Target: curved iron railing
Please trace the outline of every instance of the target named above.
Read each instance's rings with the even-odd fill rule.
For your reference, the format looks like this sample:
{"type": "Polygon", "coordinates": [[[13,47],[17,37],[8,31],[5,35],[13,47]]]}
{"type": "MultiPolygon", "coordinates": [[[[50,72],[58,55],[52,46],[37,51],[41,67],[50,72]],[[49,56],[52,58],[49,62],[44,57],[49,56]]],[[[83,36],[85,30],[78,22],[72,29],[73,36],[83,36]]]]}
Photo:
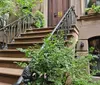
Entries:
{"type": "MultiPolygon", "coordinates": [[[[58,24],[53,31],[48,39],[49,39],[49,40],[53,38],[51,37],[55,34],[53,33],[56,33],[58,38],[59,38],[61,33],[63,32],[64,34],[63,36],[65,41],[67,38],[67,33],[69,33],[70,29],[71,29],[73,24],[76,24],[76,17],[77,17],[75,13],[74,7],[70,7],[63,17],[62,18],[58,24]]],[[[37,75],[39,74],[35,72],[36,71],[32,72],[31,71],[30,65],[29,65],[24,69],[22,74],[18,80],[14,85],[21,85],[21,83],[24,83],[24,85],[28,85],[28,82],[30,82],[34,81],[35,77],[34,75],[36,75],[34,73],[38,74],[37,75]]],[[[45,44],[43,44],[43,47],[42,45],[41,50],[44,48],[45,44]]],[[[31,61],[30,62],[31,64],[31,61]]]]}
{"type": "Polygon", "coordinates": [[[7,49],[7,44],[12,42],[15,36],[16,37],[20,35],[20,33],[22,33],[27,29],[29,29],[33,20],[33,16],[29,15],[25,15],[27,16],[22,17],[15,21],[11,23],[0,29],[0,42],[2,42],[2,47],[0,48],[5,49],[7,49]]]}

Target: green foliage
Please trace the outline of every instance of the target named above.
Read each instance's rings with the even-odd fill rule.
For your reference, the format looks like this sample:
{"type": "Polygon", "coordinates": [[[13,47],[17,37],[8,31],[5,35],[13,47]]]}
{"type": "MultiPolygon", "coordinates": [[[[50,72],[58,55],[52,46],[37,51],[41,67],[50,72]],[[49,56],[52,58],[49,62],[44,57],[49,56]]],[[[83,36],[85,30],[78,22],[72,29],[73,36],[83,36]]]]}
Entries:
{"type": "MultiPolygon", "coordinates": [[[[73,53],[74,53],[74,49],[70,49],[66,47],[65,48],[64,41],[62,38],[58,38],[61,40],[59,40],[55,38],[54,39],[50,41],[47,38],[44,42],[45,46],[44,47],[40,52],[38,49],[38,51],[30,49],[31,50],[25,50],[23,51],[22,49],[22,52],[25,52],[27,56],[31,56],[32,57],[32,61],[31,61],[30,65],[33,69],[32,70],[37,70],[37,73],[41,74],[39,75],[43,74],[47,74],[48,76],[48,81],[50,81],[54,82],[53,85],[64,85],[66,78],[67,77],[63,74],[67,72],[67,68],[70,66],[72,58],[74,58],[73,53]]],[[[44,82],[45,83],[43,80],[43,78],[39,78],[35,81],[36,85],[42,85],[40,84],[44,82]]],[[[47,84],[41,84],[44,85],[49,85],[47,84]]]]}
{"type": "Polygon", "coordinates": [[[43,12],[42,14],[40,11],[36,11],[33,16],[35,20],[35,22],[33,23],[36,28],[39,28],[44,27],[45,23],[43,12]]]}
{"type": "MultiPolygon", "coordinates": [[[[36,0],[16,0],[16,2],[19,12],[23,14],[30,14],[32,10],[32,8],[36,6],[36,0]]],[[[21,14],[20,13],[20,15],[21,15],[21,14]]]]}
{"type": "Polygon", "coordinates": [[[96,13],[100,13],[100,6],[96,6],[94,10],[95,10],[96,13]]]}
{"type": "Polygon", "coordinates": [[[68,48],[70,47],[65,46],[65,44],[63,38],[56,39],[58,38],[54,37],[51,40],[45,39],[44,42],[45,45],[43,49],[41,50],[27,49],[25,50],[21,49],[22,52],[25,52],[28,57],[32,57],[32,60],[29,65],[31,66],[29,67],[32,67],[31,71],[34,71],[35,70],[39,75],[40,76],[34,81],[33,85],[49,85],[44,81],[43,77],[40,77],[42,75],[48,74],[46,75],[48,75],[48,79],[47,80],[52,82],[54,83],[50,84],[50,85],[65,85],[65,81],[67,80],[67,76],[64,74],[67,73],[69,74],[71,78],[69,79],[72,81],[71,85],[100,85],[100,83],[94,82],[89,82],[93,80],[91,80],[91,76],[87,71],[87,67],[89,63],[89,61],[93,59],[93,56],[90,54],[86,56],[83,56],[75,58],[75,42],[72,43],[72,47],[68,48]]]}
{"type": "Polygon", "coordinates": [[[28,64],[24,62],[13,62],[15,63],[19,66],[23,68],[27,66],[28,64]]]}
{"type": "Polygon", "coordinates": [[[90,47],[89,49],[89,53],[93,53],[93,52],[95,48],[94,47],[90,47]]]}
{"type": "Polygon", "coordinates": [[[13,13],[15,13],[15,8],[14,10],[15,6],[15,2],[14,4],[13,0],[0,0],[0,15],[1,15],[8,12],[13,13]]]}
{"type": "Polygon", "coordinates": [[[96,6],[94,3],[90,8],[86,8],[85,11],[87,14],[90,10],[94,11],[95,15],[96,14],[100,13],[100,6],[96,6]]]}
{"type": "Polygon", "coordinates": [[[30,14],[33,7],[35,7],[37,2],[41,1],[39,0],[0,0],[0,14],[3,14],[8,12],[11,13],[18,15],[26,14],[30,14]]]}

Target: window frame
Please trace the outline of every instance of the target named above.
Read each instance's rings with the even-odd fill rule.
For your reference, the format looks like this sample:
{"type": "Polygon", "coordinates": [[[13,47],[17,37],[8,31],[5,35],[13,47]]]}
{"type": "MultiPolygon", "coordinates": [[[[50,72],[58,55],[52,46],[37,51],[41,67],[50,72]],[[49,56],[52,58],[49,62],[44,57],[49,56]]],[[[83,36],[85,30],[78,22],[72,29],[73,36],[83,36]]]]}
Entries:
{"type": "MultiPolygon", "coordinates": [[[[89,8],[88,5],[90,0],[85,0],[85,8],[89,8]]],[[[95,3],[97,7],[98,5],[99,7],[100,3],[99,1],[99,4],[96,2],[100,0],[97,0],[96,1],[95,3]]]]}

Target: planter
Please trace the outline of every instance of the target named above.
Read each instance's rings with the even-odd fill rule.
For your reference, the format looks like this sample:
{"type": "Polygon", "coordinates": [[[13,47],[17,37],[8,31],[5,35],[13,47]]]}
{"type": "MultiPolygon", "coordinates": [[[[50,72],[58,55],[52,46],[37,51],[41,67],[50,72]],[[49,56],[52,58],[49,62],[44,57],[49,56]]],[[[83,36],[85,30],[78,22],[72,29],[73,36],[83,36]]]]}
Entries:
{"type": "Polygon", "coordinates": [[[93,15],[96,14],[95,10],[91,9],[92,10],[89,10],[87,14],[89,15],[93,15]]]}

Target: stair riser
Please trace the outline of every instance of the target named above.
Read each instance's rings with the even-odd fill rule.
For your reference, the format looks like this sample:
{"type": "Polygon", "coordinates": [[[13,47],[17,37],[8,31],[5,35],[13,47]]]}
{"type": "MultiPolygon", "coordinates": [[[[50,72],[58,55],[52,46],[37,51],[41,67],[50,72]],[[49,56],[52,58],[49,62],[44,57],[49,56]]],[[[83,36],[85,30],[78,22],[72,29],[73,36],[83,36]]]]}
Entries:
{"type": "Polygon", "coordinates": [[[35,42],[35,41],[39,42],[37,41],[42,42],[44,38],[39,38],[35,39],[37,38],[33,39],[27,38],[29,39],[15,39],[15,42],[35,42]]]}
{"type": "Polygon", "coordinates": [[[25,57],[25,54],[20,52],[7,52],[9,53],[5,52],[7,53],[0,53],[0,56],[5,57],[9,57],[7,58],[11,57],[20,58],[25,57]]]}
{"type": "MultiPolygon", "coordinates": [[[[26,49],[29,48],[29,46],[32,46],[32,45],[8,45],[8,47],[9,49],[23,48],[23,49],[26,49]]],[[[33,46],[34,46],[34,45],[33,46]]]]}
{"type": "Polygon", "coordinates": [[[41,36],[47,36],[47,35],[51,33],[49,32],[45,32],[47,33],[38,33],[34,34],[36,33],[26,34],[21,34],[21,37],[28,37],[41,36]]]}
{"type": "Polygon", "coordinates": [[[38,33],[46,31],[53,31],[51,30],[43,30],[39,31],[29,30],[25,32],[28,33],[33,32],[36,33],[34,32],[38,33]]]}
{"type": "Polygon", "coordinates": [[[19,66],[18,67],[18,63],[17,65],[18,61],[17,63],[13,61],[0,61],[0,67],[13,68],[18,68],[18,69],[23,67],[19,66]]]}
{"type": "Polygon", "coordinates": [[[12,76],[8,75],[0,74],[0,82],[2,82],[7,83],[12,85],[13,84],[18,80],[19,76],[12,76]]]}
{"type": "Polygon", "coordinates": [[[17,44],[19,45],[13,44],[11,44],[7,46],[9,47],[7,48],[11,49],[22,48],[26,49],[30,47],[31,46],[32,47],[36,45],[40,45],[39,46],[43,44],[30,44],[28,45],[29,44],[25,45],[17,44]]]}

